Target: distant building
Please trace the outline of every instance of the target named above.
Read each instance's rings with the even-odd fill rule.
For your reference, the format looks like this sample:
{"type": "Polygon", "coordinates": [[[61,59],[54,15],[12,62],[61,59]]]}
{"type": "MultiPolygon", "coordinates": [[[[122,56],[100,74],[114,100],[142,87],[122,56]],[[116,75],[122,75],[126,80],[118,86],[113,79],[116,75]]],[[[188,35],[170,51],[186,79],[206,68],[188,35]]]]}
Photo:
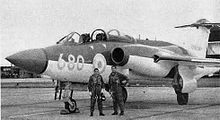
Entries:
{"type": "Polygon", "coordinates": [[[40,75],[33,73],[27,71],[22,69],[15,66],[1,66],[1,78],[35,78],[40,77],[40,75]]]}

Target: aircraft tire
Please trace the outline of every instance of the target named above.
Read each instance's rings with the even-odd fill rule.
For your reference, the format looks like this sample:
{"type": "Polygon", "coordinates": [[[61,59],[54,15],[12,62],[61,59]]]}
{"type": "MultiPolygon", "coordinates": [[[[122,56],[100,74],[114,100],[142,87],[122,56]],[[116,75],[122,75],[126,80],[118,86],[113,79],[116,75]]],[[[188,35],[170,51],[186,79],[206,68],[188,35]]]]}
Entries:
{"type": "Polygon", "coordinates": [[[176,92],[177,96],[177,101],[179,105],[187,105],[189,96],[188,93],[176,92]]]}
{"type": "Polygon", "coordinates": [[[123,94],[122,92],[123,96],[123,97],[124,101],[123,99],[124,103],[127,101],[128,94],[126,88],[122,87],[123,89],[122,90],[123,94]]]}
{"type": "Polygon", "coordinates": [[[69,103],[65,104],[65,109],[69,110],[71,114],[72,113],[75,113],[77,109],[77,105],[75,100],[74,99],[70,99],[73,105],[72,107],[69,103]]]}

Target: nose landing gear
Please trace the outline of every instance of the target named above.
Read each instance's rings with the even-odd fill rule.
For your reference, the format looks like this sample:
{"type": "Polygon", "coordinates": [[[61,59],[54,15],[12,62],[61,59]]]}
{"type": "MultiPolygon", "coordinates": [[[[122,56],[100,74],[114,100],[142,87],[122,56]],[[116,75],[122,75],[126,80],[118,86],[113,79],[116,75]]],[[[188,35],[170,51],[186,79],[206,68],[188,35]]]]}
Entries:
{"type": "MultiPolygon", "coordinates": [[[[64,103],[64,107],[65,109],[60,111],[61,116],[62,115],[74,113],[78,113],[80,112],[78,108],[77,107],[76,99],[75,101],[72,96],[73,96],[73,84],[69,82],[63,82],[59,81],[59,87],[61,92],[63,88],[64,90],[62,97],[64,99],[62,100],[64,103]]],[[[60,97],[61,99],[61,95],[60,93],[60,97]]]]}
{"type": "Polygon", "coordinates": [[[61,110],[60,113],[61,114],[66,114],[75,113],[79,113],[79,109],[77,107],[76,101],[74,99],[70,98],[71,99],[67,102],[64,102],[65,106],[65,110],[61,110]]]}

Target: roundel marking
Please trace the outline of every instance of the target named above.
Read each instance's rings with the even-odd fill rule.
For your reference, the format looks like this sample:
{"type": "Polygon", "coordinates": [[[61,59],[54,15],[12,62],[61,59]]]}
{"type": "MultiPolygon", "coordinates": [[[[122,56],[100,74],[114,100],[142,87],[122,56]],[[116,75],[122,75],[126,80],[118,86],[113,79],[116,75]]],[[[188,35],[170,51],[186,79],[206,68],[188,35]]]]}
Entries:
{"type": "Polygon", "coordinates": [[[97,53],[93,59],[93,68],[98,68],[101,74],[102,73],[105,71],[107,64],[106,60],[104,56],[102,54],[98,53],[98,55],[97,53]]]}

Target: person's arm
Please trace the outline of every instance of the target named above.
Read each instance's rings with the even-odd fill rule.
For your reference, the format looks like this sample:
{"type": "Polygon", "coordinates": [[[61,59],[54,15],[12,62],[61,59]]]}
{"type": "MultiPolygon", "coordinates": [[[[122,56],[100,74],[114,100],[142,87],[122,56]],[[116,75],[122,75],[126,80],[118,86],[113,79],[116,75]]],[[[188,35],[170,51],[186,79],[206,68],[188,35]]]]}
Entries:
{"type": "Polygon", "coordinates": [[[89,92],[91,92],[92,86],[92,76],[90,76],[88,84],[88,88],[89,92]]]}
{"type": "Polygon", "coordinates": [[[101,80],[101,87],[102,89],[105,88],[105,84],[103,80],[103,78],[100,74],[101,80]]]}
{"type": "Polygon", "coordinates": [[[110,76],[112,75],[110,73],[109,78],[109,82],[108,83],[109,87],[109,91],[113,90],[112,89],[112,80],[110,76]]]}
{"type": "Polygon", "coordinates": [[[123,86],[127,84],[129,79],[128,78],[126,75],[119,73],[118,72],[120,80],[120,81],[123,86]]]}

